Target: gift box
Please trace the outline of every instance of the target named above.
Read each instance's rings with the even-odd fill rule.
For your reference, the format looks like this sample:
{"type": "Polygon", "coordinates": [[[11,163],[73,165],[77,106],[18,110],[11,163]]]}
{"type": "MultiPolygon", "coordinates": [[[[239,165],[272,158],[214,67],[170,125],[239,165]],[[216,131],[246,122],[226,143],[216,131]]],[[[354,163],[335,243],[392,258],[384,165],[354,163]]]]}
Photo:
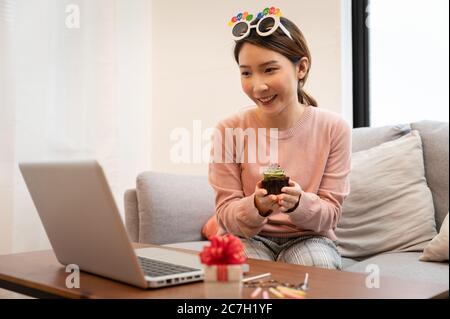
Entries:
{"type": "Polygon", "coordinates": [[[213,266],[204,265],[204,276],[205,298],[218,299],[242,298],[242,286],[243,270],[242,265],[211,265],[213,266]]]}
{"type": "Polygon", "coordinates": [[[232,235],[226,235],[224,236],[213,236],[209,238],[211,246],[206,246],[200,254],[201,261],[204,265],[204,276],[205,298],[240,298],[242,294],[243,265],[246,260],[244,252],[244,248],[239,238],[232,235]]]}
{"type": "Polygon", "coordinates": [[[204,282],[233,282],[237,281],[241,282],[243,275],[243,270],[242,265],[214,265],[210,266],[206,265],[204,267],[205,272],[204,275],[204,282]]]}

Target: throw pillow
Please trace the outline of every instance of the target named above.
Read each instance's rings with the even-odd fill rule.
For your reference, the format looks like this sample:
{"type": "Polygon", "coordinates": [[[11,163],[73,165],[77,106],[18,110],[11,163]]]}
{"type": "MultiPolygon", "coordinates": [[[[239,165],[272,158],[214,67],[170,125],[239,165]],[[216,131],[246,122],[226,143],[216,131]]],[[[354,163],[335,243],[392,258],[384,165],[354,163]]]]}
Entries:
{"type": "Polygon", "coordinates": [[[352,169],[349,177],[350,181],[351,191],[343,205],[343,212],[336,231],[338,239],[338,248],[342,256],[351,258],[366,257],[385,252],[422,251],[426,245],[436,234],[436,230],[432,194],[426,183],[421,139],[418,131],[414,130],[410,133],[395,140],[387,142],[367,150],[352,153],[352,169]]]}
{"type": "Polygon", "coordinates": [[[449,261],[449,215],[448,212],[442,224],[439,234],[435,237],[433,239],[425,248],[423,253],[420,258],[421,261],[449,261]]]}
{"type": "Polygon", "coordinates": [[[143,243],[162,244],[202,240],[201,234],[201,229],[198,225],[203,225],[214,212],[214,196],[213,191],[209,185],[206,177],[201,175],[182,175],[157,172],[144,172],[138,175],[136,183],[136,193],[138,201],[139,223],[139,242],[143,243]]]}

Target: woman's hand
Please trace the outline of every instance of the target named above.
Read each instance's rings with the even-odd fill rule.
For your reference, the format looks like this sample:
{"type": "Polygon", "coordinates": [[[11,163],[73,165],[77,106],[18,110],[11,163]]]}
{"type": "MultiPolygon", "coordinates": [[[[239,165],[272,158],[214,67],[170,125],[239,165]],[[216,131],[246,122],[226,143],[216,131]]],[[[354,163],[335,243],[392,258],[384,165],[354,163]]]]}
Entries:
{"type": "Polygon", "coordinates": [[[282,194],[277,195],[277,202],[280,207],[280,210],[283,212],[292,211],[297,207],[299,203],[302,190],[299,184],[292,180],[289,181],[289,186],[285,186],[280,190],[284,193],[282,194]]]}
{"type": "Polygon", "coordinates": [[[279,207],[277,203],[278,199],[276,195],[272,195],[266,196],[267,194],[267,190],[263,188],[262,187],[262,181],[259,181],[256,185],[255,190],[255,194],[254,198],[255,206],[258,210],[260,215],[264,217],[265,217],[269,216],[272,212],[278,209],[279,207]]]}

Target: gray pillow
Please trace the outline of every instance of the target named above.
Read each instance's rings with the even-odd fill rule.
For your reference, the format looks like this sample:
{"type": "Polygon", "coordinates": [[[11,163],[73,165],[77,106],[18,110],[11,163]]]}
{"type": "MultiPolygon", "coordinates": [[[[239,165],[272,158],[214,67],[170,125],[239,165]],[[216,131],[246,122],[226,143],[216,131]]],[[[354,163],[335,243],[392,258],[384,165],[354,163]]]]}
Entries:
{"type": "Polygon", "coordinates": [[[338,248],[342,256],[353,258],[366,257],[385,252],[422,251],[426,245],[436,234],[433,201],[431,192],[426,183],[421,140],[418,131],[414,131],[395,140],[387,142],[373,148],[352,154],[352,169],[349,177],[351,188],[350,194],[344,203],[342,217],[335,232],[338,238],[338,248]]]}
{"type": "Polygon", "coordinates": [[[139,220],[139,242],[144,243],[162,244],[191,241],[198,241],[203,239],[201,235],[201,228],[214,213],[215,209],[214,202],[214,194],[209,184],[206,176],[197,176],[149,172],[145,172],[140,174],[137,178],[137,185],[136,190],[138,202],[139,220]]]}

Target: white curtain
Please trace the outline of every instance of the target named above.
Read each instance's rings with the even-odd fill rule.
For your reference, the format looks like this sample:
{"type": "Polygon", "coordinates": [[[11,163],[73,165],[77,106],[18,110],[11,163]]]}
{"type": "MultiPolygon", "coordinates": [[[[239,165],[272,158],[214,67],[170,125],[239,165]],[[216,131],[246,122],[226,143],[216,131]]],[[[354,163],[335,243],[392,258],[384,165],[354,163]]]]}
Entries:
{"type": "Polygon", "coordinates": [[[123,191],[133,186],[137,173],[151,168],[151,109],[152,105],[151,60],[151,0],[70,0],[0,0],[0,254],[50,248],[48,241],[18,168],[18,163],[22,161],[61,160],[95,158],[102,164],[119,208],[123,214],[123,191]]]}

